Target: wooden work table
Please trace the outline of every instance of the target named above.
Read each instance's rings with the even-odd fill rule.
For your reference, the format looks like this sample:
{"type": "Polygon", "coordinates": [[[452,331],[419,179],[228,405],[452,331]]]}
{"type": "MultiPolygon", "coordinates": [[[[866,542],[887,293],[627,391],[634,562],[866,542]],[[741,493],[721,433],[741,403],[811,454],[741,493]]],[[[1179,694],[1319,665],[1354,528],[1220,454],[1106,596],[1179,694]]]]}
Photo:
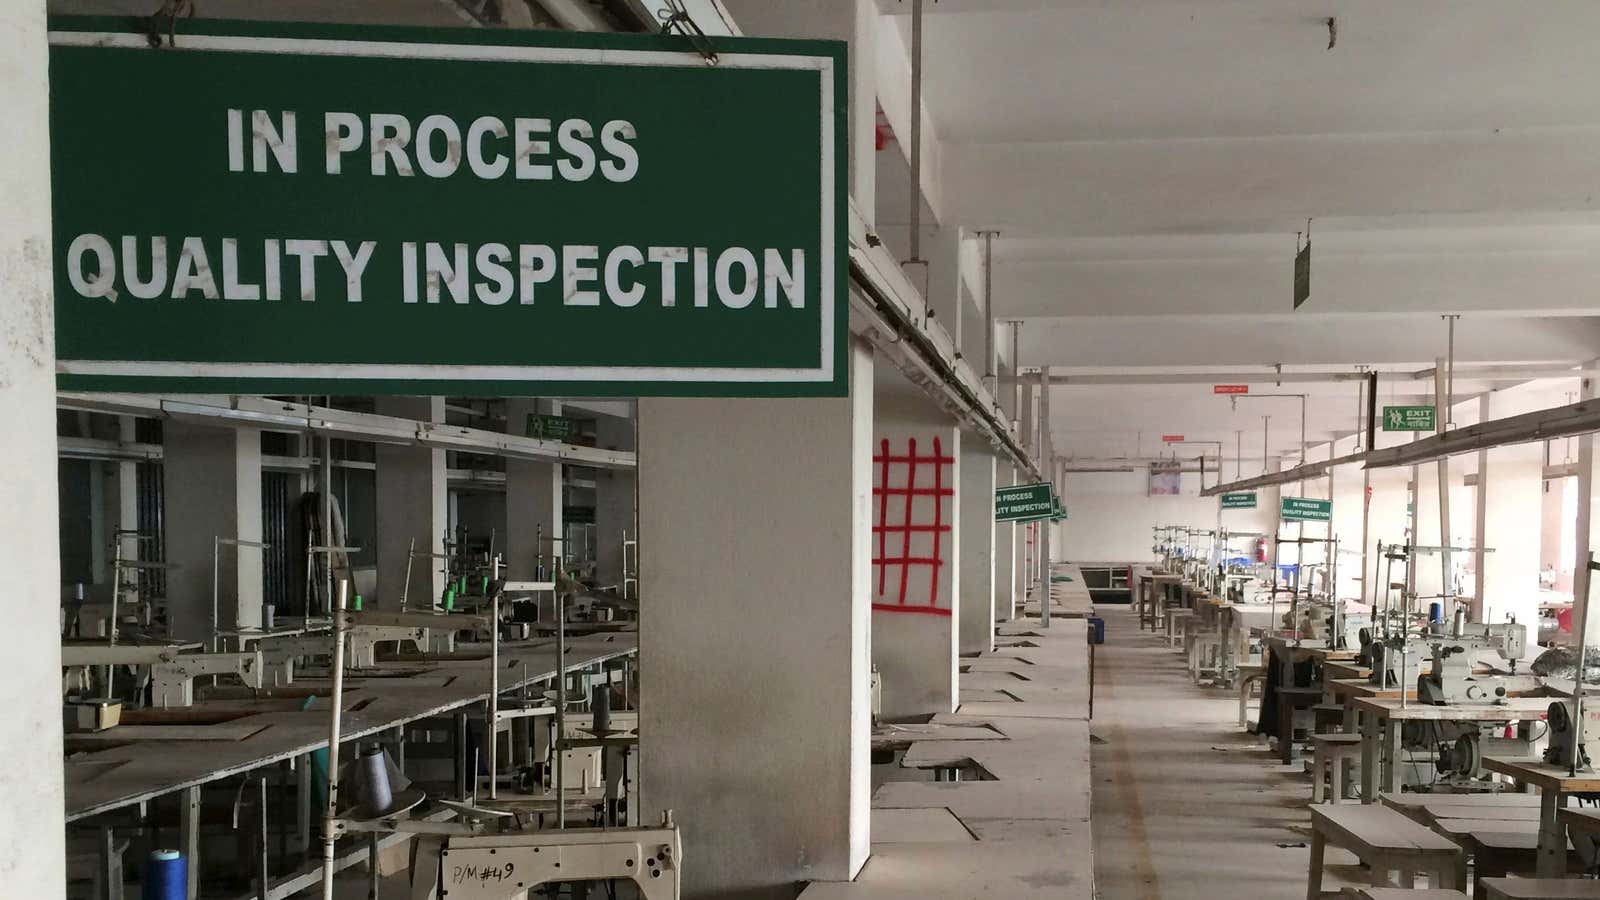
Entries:
{"type": "Polygon", "coordinates": [[[1542,878],[1554,878],[1565,874],[1569,826],[1591,831],[1592,814],[1585,811],[1564,809],[1570,794],[1600,792],[1600,772],[1581,772],[1573,776],[1567,767],[1557,766],[1535,759],[1486,756],[1481,762],[1485,769],[1539,789],[1541,798],[1537,875],[1542,878]]]}
{"type": "MultiPolygon", "coordinates": [[[[184,726],[182,741],[161,738],[160,725],[121,733],[115,727],[99,736],[109,741],[128,736],[129,742],[71,756],[65,761],[66,817],[68,823],[304,755],[327,746],[329,706],[325,694],[314,698],[306,711],[283,711],[281,700],[262,704],[268,711],[237,716],[242,700],[197,704],[186,709],[202,716],[209,708],[224,707],[232,717],[217,727],[217,740],[205,740],[204,726],[184,726]]],[[[483,646],[462,645],[467,660],[432,659],[424,663],[381,663],[377,669],[346,676],[341,741],[349,742],[423,719],[448,714],[487,701],[491,678],[483,646]]],[[[500,691],[505,694],[526,685],[553,681],[556,676],[555,641],[501,643],[500,691]]],[[[578,671],[637,653],[637,635],[631,633],[568,638],[565,670],[578,671]]],[[[327,680],[297,679],[293,687],[327,690],[327,680]]]]}
{"type": "Polygon", "coordinates": [[[1546,713],[1550,700],[1542,696],[1507,697],[1503,703],[1438,705],[1410,701],[1409,696],[1404,705],[1398,697],[1353,697],[1348,706],[1360,720],[1362,740],[1362,767],[1363,803],[1375,802],[1380,793],[1396,793],[1400,791],[1398,762],[1401,750],[1401,725],[1407,721],[1484,722],[1505,722],[1539,718],[1546,713]]]}

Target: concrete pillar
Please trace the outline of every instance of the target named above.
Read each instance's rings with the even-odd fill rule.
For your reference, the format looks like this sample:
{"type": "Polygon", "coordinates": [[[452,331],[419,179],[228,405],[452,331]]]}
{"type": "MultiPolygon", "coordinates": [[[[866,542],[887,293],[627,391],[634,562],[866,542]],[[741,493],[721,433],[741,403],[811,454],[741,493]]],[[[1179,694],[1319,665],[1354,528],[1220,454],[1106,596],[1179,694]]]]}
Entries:
{"type": "MultiPolygon", "coordinates": [[[[994,543],[993,614],[996,622],[1008,622],[1014,617],[1016,587],[1018,527],[1013,523],[994,523],[994,543]]],[[[997,460],[997,487],[1014,485],[1018,483],[1017,470],[1009,461],[997,460]]],[[[992,522],[992,500],[989,509],[992,522]]]]}
{"type": "MultiPolygon", "coordinates": [[[[631,540],[636,539],[638,532],[637,507],[637,472],[630,469],[600,469],[596,471],[595,507],[596,577],[600,586],[620,586],[624,575],[622,539],[625,531],[631,540]]],[[[603,449],[631,451],[636,448],[635,420],[599,414],[596,419],[597,445],[603,449]]]]}
{"type": "Polygon", "coordinates": [[[894,370],[879,372],[875,401],[872,659],[883,679],[883,716],[893,718],[954,711],[958,701],[957,666],[960,609],[956,599],[960,578],[960,531],[953,526],[960,521],[960,433],[951,419],[894,370]]]}
{"type": "Polygon", "coordinates": [[[848,48],[847,68],[850,81],[850,162],[851,196],[870,229],[875,225],[873,213],[876,207],[877,101],[876,71],[879,19],[878,8],[874,0],[854,0],[853,18],[848,48]]]}
{"type": "MultiPolygon", "coordinates": [[[[445,534],[449,526],[449,499],[446,451],[432,448],[379,444],[375,445],[377,533],[377,604],[392,611],[399,608],[403,594],[408,609],[426,609],[440,602],[445,584],[443,559],[411,556],[411,552],[443,554],[445,534]]],[[[444,397],[378,397],[375,410],[382,415],[436,423],[445,422],[444,397]]]]}
{"type": "MultiPolygon", "coordinates": [[[[261,435],[258,429],[197,424],[170,419],[163,424],[166,545],[168,560],[177,567],[167,574],[167,593],[172,636],[188,641],[211,638],[213,555],[217,538],[259,542],[262,538],[261,461],[261,435]]],[[[222,546],[217,553],[218,625],[224,629],[260,626],[263,595],[263,553],[258,548],[222,546]]]]}
{"type": "MultiPolygon", "coordinates": [[[[1543,457],[1540,443],[1489,449],[1485,468],[1479,472],[1479,490],[1485,492],[1485,528],[1481,540],[1489,552],[1484,555],[1484,621],[1502,622],[1512,618],[1528,626],[1531,635],[1537,630],[1539,594],[1538,583],[1541,531],[1539,527],[1543,498],[1543,457]]],[[[1530,404],[1515,393],[1497,391],[1489,395],[1488,418],[1497,419],[1530,411],[1530,404]]]]}
{"type": "MultiPolygon", "coordinates": [[[[564,535],[563,467],[559,464],[508,459],[506,463],[506,576],[512,580],[533,580],[540,577],[548,578],[555,560],[563,550],[559,541],[564,535]],[[535,570],[542,559],[544,568],[542,573],[535,570]]],[[[560,415],[562,408],[559,400],[514,398],[508,401],[507,433],[526,435],[528,416],[535,414],[560,415]]]]}
{"type": "Polygon", "coordinates": [[[0,304],[0,329],[6,337],[0,357],[0,415],[7,424],[3,440],[6,464],[0,471],[0,502],[15,522],[29,522],[31,527],[13,527],[0,545],[0,586],[7,597],[35,599],[11,604],[6,619],[12,642],[7,654],[6,716],[0,717],[0,742],[12,774],[0,780],[0,806],[13,812],[0,818],[5,894],[37,900],[60,900],[66,895],[60,699],[48,686],[60,683],[59,608],[40,595],[40,585],[53,586],[60,582],[54,367],[48,93],[44,2],[32,1],[0,5],[0,83],[0,110],[13,131],[11,138],[0,143],[0,194],[6,198],[6,215],[0,218],[0,286],[7,300],[0,304]]]}
{"type": "MultiPolygon", "coordinates": [[[[1596,518],[1600,511],[1600,504],[1594,504],[1596,458],[1593,434],[1586,434],[1579,438],[1576,510],[1576,521],[1572,523],[1574,547],[1574,570],[1573,585],[1575,608],[1573,628],[1579,628],[1581,619],[1585,635],[1584,644],[1592,646],[1600,643],[1600,608],[1593,599],[1594,589],[1587,567],[1588,554],[1594,550],[1593,537],[1596,533],[1596,518]]],[[[1600,397],[1600,383],[1592,377],[1582,379],[1582,400],[1589,401],[1600,397]]]]}
{"type": "Polygon", "coordinates": [[[996,524],[994,520],[994,495],[996,479],[996,461],[990,445],[969,435],[961,442],[959,518],[960,586],[959,650],[963,655],[990,651],[994,647],[996,579],[996,524]]]}
{"type": "Polygon", "coordinates": [[[689,897],[792,898],[798,880],[846,881],[856,876],[868,853],[870,781],[869,612],[871,463],[873,366],[870,350],[856,342],[850,349],[851,395],[843,399],[644,399],[639,402],[641,565],[643,604],[640,633],[641,731],[651,737],[641,745],[642,818],[647,822],[669,807],[704,865],[684,867],[683,890],[689,897]]]}

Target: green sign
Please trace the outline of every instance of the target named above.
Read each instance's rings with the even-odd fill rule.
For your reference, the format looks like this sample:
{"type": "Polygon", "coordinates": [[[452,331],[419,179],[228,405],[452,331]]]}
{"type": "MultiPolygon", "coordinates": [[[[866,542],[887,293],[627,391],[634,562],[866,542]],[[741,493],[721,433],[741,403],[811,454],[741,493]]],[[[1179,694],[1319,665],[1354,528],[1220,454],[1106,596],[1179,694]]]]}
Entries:
{"type": "Polygon", "coordinates": [[[712,39],[720,61],[711,67],[685,37],[512,30],[421,29],[182,21],[175,49],[152,49],[135,19],[53,18],[50,53],[55,322],[61,389],[337,394],[838,396],[847,392],[846,46],[839,42],[712,39]]]}
{"type": "Polygon", "coordinates": [[[1221,509],[1256,509],[1258,504],[1258,497],[1256,493],[1252,492],[1243,492],[1225,493],[1221,495],[1221,509]]]}
{"type": "Polygon", "coordinates": [[[1051,483],[1036,483],[996,489],[995,494],[995,517],[997,522],[1032,521],[1054,517],[1058,506],[1051,483]]]}
{"type": "Polygon", "coordinates": [[[1382,427],[1384,431],[1436,431],[1436,408],[1432,406],[1383,406],[1382,427]]]}
{"type": "Polygon", "coordinates": [[[1054,508],[1050,517],[1052,521],[1065,521],[1068,517],[1066,508],[1061,499],[1057,496],[1052,495],[1052,499],[1054,504],[1054,508]]]}
{"type": "Polygon", "coordinates": [[[1289,521],[1331,522],[1332,500],[1326,500],[1305,498],[1283,497],[1280,504],[1281,520],[1289,521]]]}
{"type": "Polygon", "coordinates": [[[528,414],[526,436],[531,438],[567,441],[578,434],[577,421],[562,416],[539,414],[528,414]]]}

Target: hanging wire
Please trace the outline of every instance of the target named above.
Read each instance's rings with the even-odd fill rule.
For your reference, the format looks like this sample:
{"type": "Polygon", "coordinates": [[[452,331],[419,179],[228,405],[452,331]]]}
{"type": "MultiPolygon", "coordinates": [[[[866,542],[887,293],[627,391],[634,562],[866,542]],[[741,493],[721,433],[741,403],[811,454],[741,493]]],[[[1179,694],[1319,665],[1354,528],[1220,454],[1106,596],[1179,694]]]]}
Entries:
{"type": "Polygon", "coordinates": [[[162,35],[165,31],[167,46],[171,47],[175,46],[175,37],[178,18],[194,18],[196,14],[195,0],[163,0],[162,6],[147,19],[148,26],[147,37],[152,48],[162,47],[162,35]]]}
{"type": "Polygon", "coordinates": [[[715,66],[720,61],[717,53],[712,49],[710,39],[689,14],[684,5],[684,0],[665,0],[666,7],[657,11],[663,33],[675,33],[687,38],[696,51],[700,53],[708,65],[715,66]]]}

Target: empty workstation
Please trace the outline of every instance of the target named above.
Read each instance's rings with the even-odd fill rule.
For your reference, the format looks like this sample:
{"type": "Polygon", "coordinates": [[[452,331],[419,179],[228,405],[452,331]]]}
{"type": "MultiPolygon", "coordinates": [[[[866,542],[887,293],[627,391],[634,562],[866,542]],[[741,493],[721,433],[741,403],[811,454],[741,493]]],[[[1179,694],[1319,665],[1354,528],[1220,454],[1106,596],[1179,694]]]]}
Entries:
{"type": "Polygon", "coordinates": [[[1600,398],[1600,244],[1598,3],[1552,0],[1535,11],[1492,0],[828,0],[15,0],[0,7],[6,141],[0,141],[0,415],[5,416],[9,664],[0,734],[0,897],[36,900],[992,900],[1600,898],[1600,615],[1590,616],[1600,398]]]}

